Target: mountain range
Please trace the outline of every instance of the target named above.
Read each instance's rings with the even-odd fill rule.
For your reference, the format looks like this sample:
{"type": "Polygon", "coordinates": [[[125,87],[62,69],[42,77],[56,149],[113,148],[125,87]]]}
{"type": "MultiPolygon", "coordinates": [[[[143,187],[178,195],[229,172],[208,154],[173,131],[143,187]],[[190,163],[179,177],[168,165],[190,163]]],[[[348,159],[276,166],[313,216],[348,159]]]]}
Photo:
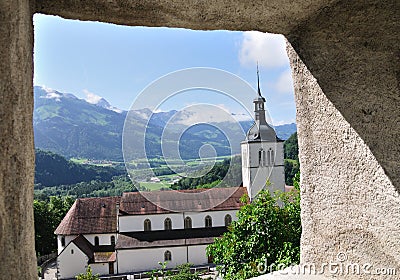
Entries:
{"type": "MultiPolygon", "coordinates": [[[[35,147],[45,150],[49,150],[69,158],[84,158],[98,160],[107,160],[122,161],[123,157],[121,148],[123,128],[128,112],[114,107],[104,98],[98,98],[89,102],[70,93],[64,93],[43,87],[34,86],[34,98],[35,102],[33,123],[35,136],[35,147]]],[[[153,112],[146,108],[139,110],[131,111],[129,115],[130,130],[134,132],[145,129],[146,153],[148,158],[156,158],[162,156],[161,142],[164,150],[174,149],[179,139],[179,155],[184,159],[199,158],[199,148],[206,144],[210,144],[218,156],[237,154],[240,150],[240,143],[244,138],[243,131],[247,131],[254,121],[244,119],[233,114],[231,119],[218,118],[206,123],[199,124],[189,127],[188,124],[197,119],[202,112],[185,110],[181,111],[153,112]],[[167,124],[169,129],[164,129],[167,124]],[[229,142],[226,135],[229,135],[229,142]]],[[[292,123],[275,127],[278,137],[284,140],[296,131],[296,125],[292,123]]],[[[206,148],[202,156],[210,155],[206,148]]],[[[145,156],[138,152],[137,157],[145,156]]]]}

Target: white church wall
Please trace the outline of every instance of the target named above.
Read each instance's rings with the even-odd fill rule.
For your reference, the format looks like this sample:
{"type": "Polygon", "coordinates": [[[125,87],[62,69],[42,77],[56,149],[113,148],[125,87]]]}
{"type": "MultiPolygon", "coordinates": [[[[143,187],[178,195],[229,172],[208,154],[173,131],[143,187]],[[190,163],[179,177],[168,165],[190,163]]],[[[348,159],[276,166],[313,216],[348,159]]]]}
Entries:
{"type": "Polygon", "coordinates": [[[92,270],[93,274],[108,275],[109,273],[109,263],[91,263],[90,266],[92,270]]]}
{"type": "Polygon", "coordinates": [[[176,229],[183,228],[183,217],[182,213],[172,213],[168,214],[143,215],[119,216],[119,226],[120,232],[125,232],[144,231],[144,221],[149,218],[151,222],[151,230],[164,230],[164,222],[166,218],[170,218],[172,222],[172,229],[176,229]]]}
{"type": "Polygon", "coordinates": [[[284,166],[275,166],[275,167],[255,169],[257,168],[251,169],[250,174],[251,174],[250,179],[253,183],[252,185],[251,196],[254,197],[261,189],[265,188],[269,190],[272,193],[277,190],[284,191],[285,182],[284,179],[284,166]],[[271,185],[266,188],[266,178],[268,179],[271,185]]]}
{"type": "Polygon", "coordinates": [[[63,251],[59,255],[57,259],[58,271],[59,275],[59,279],[75,278],[75,276],[86,271],[86,269],[88,262],[88,257],[73,243],[69,243],[63,251]]]}
{"type": "MultiPolygon", "coordinates": [[[[283,153],[283,142],[242,142],[241,145],[242,152],[242,156],[247,157],[247,163],[244,167],[259,167],[260,163],[259,162],[259,153],[260,149],[266,152],[270,150],[274,152],[274,161],[273,165],[284,165],[283,158],[284,154],[283,153]]],[[[271,165],[270,163],[266,162],[266,165],[271,165]]],[[[267,154],[265,158],[267,161],[267,154]]]]}
{"type": "Polygon", "coordinates": [[[63,249],[74,239],[78,236],[76,235],[68,235],[64,236],[62,235],[57,235],[57,242],[58,254],[60,254],[63,249]],[[65,246],[62,246],[62,242],[61,240],[63,236],[65,240],[65,246]]]}
{"type": "Polygon", "coordinates": [[[187,263],[187,251],[186,247],[182,246],[183,247],[173,247],[151,248],[140,249],[122,250],[117,250],[118,273],[124,273],[142,271],[150,270],[160,268],[159,262],[164,262],[164,255],[167,250],[171,252],[171,261],[168,261],[167,268],[172,268],[179,264],[187,263]]]}
{"type": "Polygon", "coordinates": [[[225,215],[229,213],[232,217],[232,220],[236,220],[236,214],[237,210],[229,210],[227,211],[216,211],[194,212],[188,212],[173,214],[175,213],[169,214],[141,215],[129,216],[121,216],[119,221],[120,227],[120,232],[125,232],[144,231],[144,221],[148,218],[151,222],[151,230],[164,230],[164,222],[166,218],[170,218],[172,222],[172,229],[184,229],[184,218],[189,216],[192,220],[192,228],[200,228],[205,227],[205,218],[208,214],[212,219],[212,226],[214,227],[225,226],[225,215]]]}
{"type": "Polygon", "coordinates": [[[189,263],[191,263],[195,265],[200,265],[207,264],[208,262],[208,258],[206,253],[206,249],[207,245],[197,245],[195,246],[189,246],[188,249],[189,263]]]}
{"type": "Polygon", "coordinates": [[[95,237],[97,236],[99,239],[99,245],[111,245],[111,236],[114,236],[116,241],[117,236],[115,235],[117,234],[110,233],[108,234],[84,234],[83,236],[93,245],[95,245],[95,237]]]}
{"type": "Polygon", "coordinates": [[[232,218],[232,220],[237,220],[236,214],[238,210],[228,210],[226,211],[216,211],[194,212],[185,212],[185,217],[190,217],[192,220],[192,227],[195,228],[204,228],[205,226],[205,217],[209,215],[212,219],[212,227],[218,227],[225,226],[225,215],[229,214],[232,218]]]}
{"type": "Polygon", "coordinates": [[[268,179],[271,184],[269,188],[270,191],[280,190],[284,191],[285,182],[284,177],[283,142],[241,142],[242,157],[247,158],[241,161],[244,163],[242,170],[243,186],[247,188],[250,197],[254,198],[259,191],[264,188],[267,180],[268,179]],[[262,151],[262,156],[260,160],[260,151],[262,151]]]}

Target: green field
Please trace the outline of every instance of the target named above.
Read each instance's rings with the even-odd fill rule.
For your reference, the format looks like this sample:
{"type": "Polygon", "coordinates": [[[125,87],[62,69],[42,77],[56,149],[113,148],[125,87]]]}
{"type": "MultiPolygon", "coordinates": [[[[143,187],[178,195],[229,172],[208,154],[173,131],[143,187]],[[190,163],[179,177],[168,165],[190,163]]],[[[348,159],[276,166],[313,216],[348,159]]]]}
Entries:
{"type": "Polygon", "coordinates": [[[168,188],[170,185],[166,183],[158,182],[140,182],[140,186],[149,189],[150,191],[159,190],[162,188],[168,188]]]}

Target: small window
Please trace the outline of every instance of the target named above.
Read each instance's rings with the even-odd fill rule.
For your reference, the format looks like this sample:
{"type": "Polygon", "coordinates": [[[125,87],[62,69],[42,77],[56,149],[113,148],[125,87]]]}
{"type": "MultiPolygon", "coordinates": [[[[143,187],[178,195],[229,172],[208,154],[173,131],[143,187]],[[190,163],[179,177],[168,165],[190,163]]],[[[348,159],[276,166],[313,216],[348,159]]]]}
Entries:
{"type": "Polygon", "coordinates": [[[184,221],[184,227],[185,229],[189,229],[192,228],[192,219],[190,217],[186,217],[184,221]]]}
{"type": "Polygon", "coordinates": [[[99,237],[97,236],[96,235],[94,239],[95,245],[95,246],[99,246],[99,237]]]}
{"type": "Polygon", "coordinates": [[[269,149],[269,151],[267,153],[267,163],[268,165],[272,165],[271,162],[272,164],[271,155],[271,149],[269,149]]]}
{"type": "Polygon", "coordinates": [[[164,222],[164,229],[167,230],[172,230],[172,222],[170,218],[166,218],[164,222]]]}
{"type": "Polygon", "coordinates": [[[226,215],[225,216],[225,226],[229,226],[232,222],[232,216],[228,214],[226,215]]]}
{"type": "Polygon", "coordinates": [[[111,236],[110,239],[112,247],[113,246],[115,245],[115,236],[111,236]]]}
{"type": "Polygon", "coordinates": [[[74,250],[72,248],[71,250],[71,254],[74,254],[74,250]]]}
{"type": "Polygon", "coordinates": [[[274,150],[271,150],[271,165],[274,165],[275,163],[275,157],[274,150]]]}
{"type": "Polygon", "coordinates": [[[166,252],[165,250],[164,257],[164,261],[171,261],[172,260],[172,256],[171,252],[167,250],[166,252]]]}
{"type": "Polygon", "coordinates": [[[262,156],[263,166],[267,166],[266,157],[266,152],[264,151],[262,151],[262,156]]]}
{"type": "Polygon", "coordinates": [[[64,247],[65,247],[65,238],[63,235],[61,238],[61,246],[64,247]]]}
{"type": "Polygon", "coordinates": [[[144,222],[144,231],[151,231],[151,221],[148,219],[147,218],[144,222]]]}
{"type": "Polygon", "coordinates": [[[210,216],[206,216],[205,219],[205,227],[207,228],[211,228],[212,226],[212,218],[210,216]]]}

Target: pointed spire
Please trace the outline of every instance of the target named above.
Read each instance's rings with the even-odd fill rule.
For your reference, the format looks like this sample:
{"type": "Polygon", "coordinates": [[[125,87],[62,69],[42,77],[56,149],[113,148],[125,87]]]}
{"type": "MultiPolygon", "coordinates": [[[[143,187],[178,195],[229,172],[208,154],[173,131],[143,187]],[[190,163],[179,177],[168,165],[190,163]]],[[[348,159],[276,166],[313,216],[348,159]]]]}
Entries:
{"type": "Polygon", "coordinates": [[[257,78],[258,90],[258,94],[261,98],[262,97],[260,89],[259,77],[259,73],[258,62],[257,60],[257,78]]]}

